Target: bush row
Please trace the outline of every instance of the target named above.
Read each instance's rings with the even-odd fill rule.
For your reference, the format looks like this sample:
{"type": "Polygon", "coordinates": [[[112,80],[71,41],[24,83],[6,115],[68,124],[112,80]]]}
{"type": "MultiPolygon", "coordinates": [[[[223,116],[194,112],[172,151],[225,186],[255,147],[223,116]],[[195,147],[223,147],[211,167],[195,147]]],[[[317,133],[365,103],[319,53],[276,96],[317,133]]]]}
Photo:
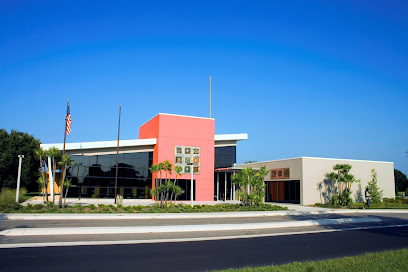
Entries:
{"type": "Polygon", "coordinates": [[[97,206],[93,205],[82,206],[84,205],[67,206],[64,208],[59,208],[58,206],[50,204],[46,205],[39,204],[35,205],[28,204],[27,206],[23,206],[15,202],[15,205],[0,209],[1,212],[6,213],[189,213],[212,212],[223,212],[246,211],[270,211],[287,210],[287,208],[274,205],[265,204],[261,204],[257,206],[245,206],[237,204],[198,205],[192,207],[185,204],[171,204],[166,207],[161,207],[157,205],[145,206],[137,205],[139,206],[125,206],[105,205],[101,204],[97,206]]]}

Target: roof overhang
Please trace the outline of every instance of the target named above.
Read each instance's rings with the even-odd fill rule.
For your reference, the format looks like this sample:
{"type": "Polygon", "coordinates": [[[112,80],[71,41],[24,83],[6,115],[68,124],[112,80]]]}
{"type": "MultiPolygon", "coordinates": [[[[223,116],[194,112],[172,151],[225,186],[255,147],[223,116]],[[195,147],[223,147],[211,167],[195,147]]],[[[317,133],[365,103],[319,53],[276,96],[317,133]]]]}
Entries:
{"type": "MultiPolygon", "coordinates": [[[[247,168],[248,167],[233,166],[232,167],[220,168],[214,169],[215,172],[239,172],[243,169],[247,168]]],[[[252,169],[257,171],[258,170],[260,169],[258,168],[252,168],[252,169]]]]}
{"type": "Polygon", "coordinates": [[[248,139],[248,134],[244,133],[240,133],[242,134],[222,134],[214,135],[214,141],[215,147],[230,146],[236,146],[237,141],[246,140],[248,139]]]}
{"type": "MultiPolygon", "coordinates": [[[[70,143],[66,143],[65,149],[68,154],[73,155],[97,155],[112,154],[116,153],[117,141],[98,141],[96,142],[86,142],[70,143]]],[[[155,137],[150,139],[123,140],[119,141],[120,153],[129,153],[148,152],[153,151],[154,146],[157,141],[155,137]]],[[[63,143],[57,143],[55,144],[41,144],[41,147],[46,150],[48,150],[52,147],[55,147],[61,150],[63,149],[63,143]]]]}
{"type": "MultiPolygon", "coordinates": [[[[71,155],[97,155],[112,154],[116,153],[117,141],[98,141],[94,142],[88,142],[66,143],[65,148],[66,152],[71,155]]],[[[157,138],[152,138],[148,139],[122,140],[119,141],[119,146],[120,148],[119,153],[128,153],[149,152],[153,151],[153,149],[157,142],[157,138]]],[[[214,135],[214,143],[215,147],[230,146],[235,146],[238,140],[239,141],[248,139],[248,135],[246,134],[224,134],[214,135]]],[[[63,143],[55,143],[53,144],[41,144],[42,149],[48,150],[52,147],[55,147],[61,150],[63,149],[63,143]]]]}

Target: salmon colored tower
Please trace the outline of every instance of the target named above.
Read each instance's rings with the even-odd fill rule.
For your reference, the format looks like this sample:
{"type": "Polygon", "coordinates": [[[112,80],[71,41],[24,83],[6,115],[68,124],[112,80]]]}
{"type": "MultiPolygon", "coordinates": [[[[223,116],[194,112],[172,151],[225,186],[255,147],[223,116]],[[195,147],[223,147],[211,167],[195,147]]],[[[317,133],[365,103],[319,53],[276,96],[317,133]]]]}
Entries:
{"type": "MultiPolygon", "coordinates": [[[[169,160],[174,166],[175,162],[175,150],[176,146],[200,147],[200,173],[193,176],[196,186],[195,201],[214,201],[214,153],[215,149],[214,145],[215,123],[214,119],[166,114],[158,114],[153,118],[139,128],[139,139],[157,138],[153,153],[153,164],[169,160]]],[[[178,178],[190,180],[191,175],[189,174],[183,174],[178,178]]],[[[176,179],[174,172],[169,178],[176,179]]],[[[156,178],[153,176],[153,180],[156,178]]],[[[152,187],[154,186],[154,181],[152,187]]]]}

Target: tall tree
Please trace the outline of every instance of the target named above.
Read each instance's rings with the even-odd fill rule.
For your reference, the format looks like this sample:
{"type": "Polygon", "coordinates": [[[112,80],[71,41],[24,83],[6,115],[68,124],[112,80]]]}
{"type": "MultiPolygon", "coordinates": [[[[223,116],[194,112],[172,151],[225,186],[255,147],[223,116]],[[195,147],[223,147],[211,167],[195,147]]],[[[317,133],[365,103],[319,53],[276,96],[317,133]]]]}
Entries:
{"type": "Polygon", "coordinates": [[[173,197],[173,192],[174,194],[174,202],[176,201],[177,195],[176,193],[175,195],[175,191],[178,189],[174,189],[177,187],[175,187],[177,182],[178,176],[180,176],[182,171],[183,171],[183,168],[180,166],[175,166],[174,169],[175,175],[174,186],[171,194],[170,201],[171,201],[173,197]]]}
{"type": "Polygon", "coordinates": [[[18,155],[24,155],[24,158],[22,162],[21,177],[21,187],[25,187],[30,192],[38,191],[38,185],[37,181],[39,176],[38,166],[39,162],[34,153],[34,150],[40,147],[40,141],[29,134],[13,130],[9,133],[4,129],[0,129],[0,189],[4,187],[16,188],[18,169],[18,155]]]}
{"type": "Polygon", "coordinates": [[[155,201],[158,201],[158,189],[157,191],[158,185],[158,181],[157,174],[159,171],[159,166],[156,164],[152,164],[150,168],[149,169],[152,174],[153,176],[154,174],[154,189],[152,191],[153,196],[155,201]]]}
{"type": "Polygon", "coordinates": [[[69,188],[72,186],[72,179],[68,179],[64,181],[64,187],[66,187],[66,191],[65,193],[63,206],[65,207],[66,203],[66,200],[69,188]]]}
{"type": "Polygon", "coordinates": [[[371,200],[373,203],[377,203],[382,201],[383,192],[378,186],[378,176],[376,170],[373,168],[371,171],[371,180],[368,182],[368,186],[367,186],[370,196],[371,200]]]}
{"type": "Polygon", "coordinates": [[[408,186],[408,179],[406,175],[399,170],[398,169],[394,169],[395,184],[395,188],[396,192],[404,192],[407,190],[408,186]]]}

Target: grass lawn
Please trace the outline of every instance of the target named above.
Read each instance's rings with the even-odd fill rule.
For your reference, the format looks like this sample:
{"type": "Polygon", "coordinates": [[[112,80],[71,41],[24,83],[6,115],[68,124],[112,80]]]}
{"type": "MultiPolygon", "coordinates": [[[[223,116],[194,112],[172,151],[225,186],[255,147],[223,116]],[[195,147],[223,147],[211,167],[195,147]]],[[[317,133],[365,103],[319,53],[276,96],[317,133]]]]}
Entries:
{"type": "MultiPolygon", "coordinates": [[[[408,209],[408,204],[400,203],[388,203],[383,202],[379,203],[373,203],[370,205],[370,209],[408,209]]],[[[349,206],[349,208],[354,209],[359,209],[363,207],[364,205],[364,203],[353,203],[353,204],[349,206]]],[[[365,208],[367,208],[366,206],[365,208]]]]}
{"type": "Polygon", "coordinates": [[[297,262],[289,264],[276,266],[250,267],[238,269],[221,270],[224,272],[280,272],[288,271],[293,272],[310,272],[351,271],[365,271],[369,272],[382,271],[408,271],[408,249],[402,249],[400,250],[386,251],[378,253],[370,253],[358,256],[341,258],[310,262],[299,263],[297,262]]]}
{"type": "Polygon", "coordinates": [[[147,206],[125,206],[105,205],[101,204],[97,206],[93,205],[81,206],[83,205],[68,206],[63,209],[58,207],[58,205],[53,206],[51,205],[45,206],[41,204],[22,206],[16,203],[11,206],[8,206],[2,209],[0,208],[0,212],[7,213],[189,213],[212,212],[228,212],[251,211],[273,211],[286,210],[288,208],[274,205],[264,204],[257,206],[244,206],[237,204],[202,205],[194,205],[194,207],[184,204],[176,204],[178,205],[171,204],[166,207],[161,207],[157,205],[147,206]]]}
{"type": "MultiPolygon", "coordinates": [[[[382,202],[378,203],[374,203],[372,202],[370,206],[370,209],[408,209],[408,198],[398,197],[394,198],[396,199],[384,198],[382,202]]],[[[347,206],[343,206],[327,204],[316,203],[315,206],[320,207],[329,208],[358,209],[366,208],[368,207],[364,203],[358,202],[360,203],[352,203],[347,206]]]]}

